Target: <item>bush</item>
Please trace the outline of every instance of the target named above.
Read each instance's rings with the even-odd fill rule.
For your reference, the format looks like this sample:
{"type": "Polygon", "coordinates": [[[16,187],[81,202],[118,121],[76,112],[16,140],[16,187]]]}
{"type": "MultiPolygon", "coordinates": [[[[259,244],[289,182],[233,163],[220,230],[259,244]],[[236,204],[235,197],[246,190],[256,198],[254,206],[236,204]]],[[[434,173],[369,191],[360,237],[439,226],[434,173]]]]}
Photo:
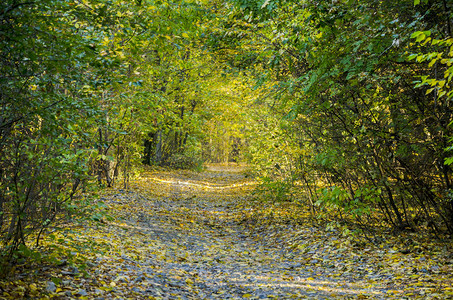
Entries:
{"type": "Polygon", "coordinates": [[[182,154],[174,154],[168,159],[166,164],[170,167],[176,169],[187,169],[201,171],[203,167],[203,160],[200,158],[196,156],[191,153],[184,153],[182,154]]]}

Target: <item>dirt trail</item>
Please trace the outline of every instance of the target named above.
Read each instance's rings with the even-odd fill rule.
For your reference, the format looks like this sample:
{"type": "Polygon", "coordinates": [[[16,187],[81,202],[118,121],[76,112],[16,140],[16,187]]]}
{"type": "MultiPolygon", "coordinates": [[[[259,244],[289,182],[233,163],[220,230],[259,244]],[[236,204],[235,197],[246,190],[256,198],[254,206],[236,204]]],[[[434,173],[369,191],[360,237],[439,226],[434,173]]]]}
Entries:
{"type": "Polygon", "coordinates": [[[349,233],[340,228],[316,228],[307,219],[311,216],[297,203],[270,203],[252,198],[256,183],[246,176],[243,168],[235,167],[212,166],[204,173],[165,171],[150,171],[134,182],[129,190],[113,189],[104,191],[99,201],[93,202],[94,208],[85,218],[69,223],[64,227],[43,237],[43,252],[46,258],[29,264],[24,259],[11,277],[0,282],[0,299],[255,299],[453,299],[453,257],[448,243],[436,242],[420,233],[401,233],[397,235],[375,235],[373,244],[368,242],[362,236],[349,233]],[[103,206],[113,218],[103,215],[97,206],[103,206]]]}
{"type": "MultiPolygon", "coordinates": [[[[110,205],[123,205],[129,208],[122,211],[124,233],[120,235],[123,245],[123,255],[114,259],[110,257],[98,258],[99,267],[110,270],[103,280],[114,282],[114,288],[106,293],[98,289],[92,291],[104,297],[124,296],[137,298],[178,299],[263,299],[316,298],[322,299],[341,298],[385,298],[385,288],[369,287],[368,280],[380,280],[366,275],[359,282],[356,275],[349,278],[347,272],[341,277],[333,274],[335,266],[324,266],[321,261],[330,254],[319,244],[319,253],[296,248],[292,250],[281,237],[282,231],[294,232],[293,226],[253,229],[245,224],[239,202],[246,201],[253,185],[238,169],[227,169],[215,168],[201,174],[191,173],[150,173],[130,191],[120,191],[110,197],[110,205]]],[[[372,267],[359,262],[360,268],[372,271],[372,267]]],[[[310,235],[312,228],[304,228],[305,234],[310,235]]]]}

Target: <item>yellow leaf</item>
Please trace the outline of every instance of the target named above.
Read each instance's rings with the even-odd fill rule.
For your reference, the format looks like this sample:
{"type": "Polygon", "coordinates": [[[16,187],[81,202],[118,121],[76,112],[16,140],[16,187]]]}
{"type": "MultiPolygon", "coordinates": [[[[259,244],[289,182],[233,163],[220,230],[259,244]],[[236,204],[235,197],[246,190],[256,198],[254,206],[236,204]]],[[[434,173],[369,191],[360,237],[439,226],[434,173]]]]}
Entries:
{"type": "Polygon", "coordinates": [[[435,88],[430,88],[432,89],[428,89],[425,94],[427,95],[427,94],[431,93],[434,89],[435,88]]]}
{"type": "Polygon", "coordinates": [[[116,287],[116,283],[112,281],[110,284],[111,287],[116,287]]]}
{"type": "Polygon", "coordinates": [[[428,67],[432,67],[437,61],[437,59],[433,59],[429,64],[428,67]]]}
{"type": "Polygon", "coordinates": [[[126,57],[123,52],[121,52],[121,51],[117,53],[119,58],[124,59],[126,57]]]}
{"type": "Polygon", "coordinates": [[[183,34],[182,32],[182,36],[185,38],[189,38],[189,35],[188,34],[184,32],[183,34]]]}

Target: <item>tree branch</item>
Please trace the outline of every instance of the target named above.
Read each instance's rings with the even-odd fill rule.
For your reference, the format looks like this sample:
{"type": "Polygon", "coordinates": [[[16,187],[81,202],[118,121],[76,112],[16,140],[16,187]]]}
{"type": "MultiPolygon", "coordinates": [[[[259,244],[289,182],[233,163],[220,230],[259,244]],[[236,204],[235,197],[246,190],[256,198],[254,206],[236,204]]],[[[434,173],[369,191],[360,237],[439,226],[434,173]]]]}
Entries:
{"type": "Polygon", "coordinates": [[[36,3],[34,2],[25,2],[23,3],[17,3],[6,8],[0,15],[0,19],[4,19],[4,15],[5,16],[13,10],[18,8],[22,6],[28,5],[32,5],[36,3]]]}

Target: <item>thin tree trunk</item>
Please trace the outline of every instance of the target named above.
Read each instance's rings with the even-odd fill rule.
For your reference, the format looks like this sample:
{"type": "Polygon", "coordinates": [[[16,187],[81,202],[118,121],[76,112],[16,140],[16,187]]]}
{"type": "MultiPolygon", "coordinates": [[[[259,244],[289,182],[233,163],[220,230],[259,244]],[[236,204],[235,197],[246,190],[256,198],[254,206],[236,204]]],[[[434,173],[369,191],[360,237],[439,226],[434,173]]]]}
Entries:
{"type": "Polygon", "coordinates": [[[155,150],[154,161],[158,164],[160,164],[162,160],[162,129],[158,129],[160,130],[157,133],[157,140],[155,150]]]}

